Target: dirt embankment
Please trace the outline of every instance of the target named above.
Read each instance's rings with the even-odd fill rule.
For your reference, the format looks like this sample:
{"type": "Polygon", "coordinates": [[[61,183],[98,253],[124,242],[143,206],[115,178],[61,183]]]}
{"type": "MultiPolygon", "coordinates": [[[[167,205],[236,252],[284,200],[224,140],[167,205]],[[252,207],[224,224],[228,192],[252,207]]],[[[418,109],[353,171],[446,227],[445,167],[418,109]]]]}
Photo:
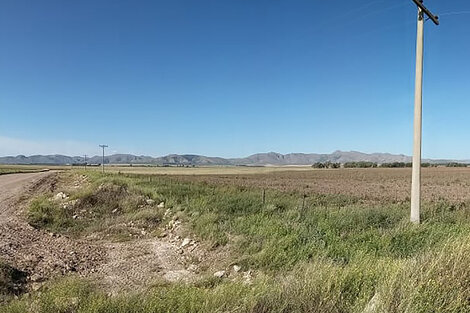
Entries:
{"type": "Polygon", "coordinates": [[[36,229],[28,224],[25,218],[25,209],[30,198],[37,194],[48,191],[54,191],[57,179],[57,173],[33,173],[29,174],[13,174],[0,176],[0,261],[26,273],[28,285],[33,289],[37,288],[41,283],[52,276],[75,272],[81,275],[86,275],[92,272],[105,258],[106,253],[102,248],[88,241],[74,240],[58,234],[49,233],[43,230],[36,229]]]}
{"type": "MultiPolygon", "coordinates": [[[[123,290],[139,290],[159,281],[191,281],[199,276],[204,268],[205,272],[218,270],[220,256],[210,251],[201,243],[187,237],[180,220],[167,208],[165,222],[158,226],[162,235],[157,237],[148,235],[143,231],[143,235],[123,242],[116,242],[97,233],[87,234],[81,240],[35,228],[28,223],[25,212],[31,199],[37,195],[48,193],[60,199],[57,195],[67,197],[63,190],[72,188],[79,189],[86,185],[86,177],[81,175],[77,181],[66,182],[56,173],[36,173],[32,174],[15,174],[0,176],[0,246],[0,262],[25,274],[26,289],[38,289],[44,282],[52,277],[71,273],[94,280],[107,291],[113,293],[123,290]]],[[[53,200],[65,206],[67,200],[53,200]]]]}

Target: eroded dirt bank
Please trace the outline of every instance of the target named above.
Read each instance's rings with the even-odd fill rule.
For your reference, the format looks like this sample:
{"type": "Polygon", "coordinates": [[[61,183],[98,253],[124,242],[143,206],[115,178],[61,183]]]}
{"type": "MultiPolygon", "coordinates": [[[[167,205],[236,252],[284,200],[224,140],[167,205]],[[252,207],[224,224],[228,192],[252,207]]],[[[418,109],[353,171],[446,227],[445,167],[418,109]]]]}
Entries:
{"type": "Polygon", "coordinates": [[[62,275],[73,271],[81,275],[85,275],[93,271],[95,267],[102,263],[105,258],[106,253],[101,247],[88,241],[74,240],[61,235],[47,232],[43,230],[36,229],[27,223],[24,211],[31,197],[40,193],[54,190],[58,174],[53,172],[46,173],[12,174],[0,176],[0,261],[27,273],[27,284],[34,289],[38,284],[55,275],[62,275]]]}
{"type": "MultiPolygon", "coordinates": [[[[200,262],[204,259],[210,265],[214,256],[209,256],[207,250],[201,247],[199,243],[192,239],[182,237],[180,232],[181,222],[170,217],[168,225],[164,224],[160,226],[165,235],[160,237],[145,236],[127,241],[119,242],[104,238],[99,234],[92,234],[78,239],[36,228],[28,224],[26,212],[31,199],[39,195],[48,194],[52,197],[59,193],[65,195],[62,190],[69,188],[83,188],[86,184],[86,177],[78,174],[79,180],[64,182],[59,173],[49,172],[48,173],[14,174],[0,176],[0,261],[26,274],[26,290],[36,290],[46,281],[53,277],[71,274],[92,279],[112,294],[121,290],[136,290],[147,287],[156,281],[191,281],[200,274],[200,262]]],[[[59,200],[60,204],[65,204],[66,200],[59,200]]]]}

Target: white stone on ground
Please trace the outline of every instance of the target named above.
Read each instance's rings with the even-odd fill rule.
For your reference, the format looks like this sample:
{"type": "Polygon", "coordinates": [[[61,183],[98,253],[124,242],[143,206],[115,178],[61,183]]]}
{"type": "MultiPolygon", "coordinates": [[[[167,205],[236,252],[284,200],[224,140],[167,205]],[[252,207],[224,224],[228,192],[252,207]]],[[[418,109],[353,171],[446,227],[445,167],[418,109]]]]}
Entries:
{"type": "Polygon", "coordinates": [[[213,274],[215,277],[220,278],[224,277],[226,273],[224,270],[220,270],[222,271],[218,271],[213,274]]]}
{"type": "Polygon", "coordinates": [[[181,244],[181,247],[184,247],[190,244],[191,243],[191,239],[187,238],[185,238],[181,244]]]}

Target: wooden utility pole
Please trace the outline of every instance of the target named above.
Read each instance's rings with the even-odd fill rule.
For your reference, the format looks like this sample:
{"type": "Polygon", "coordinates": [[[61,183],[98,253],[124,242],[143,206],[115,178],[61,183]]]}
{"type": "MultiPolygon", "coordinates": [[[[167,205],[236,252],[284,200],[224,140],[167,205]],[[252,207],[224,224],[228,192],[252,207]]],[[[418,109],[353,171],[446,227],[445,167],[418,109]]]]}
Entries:
{"type": "Polygon", "coordinates": [[[439,25],[438,17],[433,15],[423,4],[423,0],[412,0],[418,7],[417,35],[416,54],[415,98],[414,105],[414,140],[413,149],[412,172],[411,205],[410,221],[419,225],[420,221],[421,179],[421,157],[422,135],[422,104],[423,60],[424,32],[424,17],[425,15],[437,25],[439,25]]]}
{"type": "Polygon", "coordinates": [[[102,173],[104,173],[104,157],[105,153],[104,151],[106,147],[107,149],[108,145],[100,145],[98,146],[102,148],[102,173]]]}

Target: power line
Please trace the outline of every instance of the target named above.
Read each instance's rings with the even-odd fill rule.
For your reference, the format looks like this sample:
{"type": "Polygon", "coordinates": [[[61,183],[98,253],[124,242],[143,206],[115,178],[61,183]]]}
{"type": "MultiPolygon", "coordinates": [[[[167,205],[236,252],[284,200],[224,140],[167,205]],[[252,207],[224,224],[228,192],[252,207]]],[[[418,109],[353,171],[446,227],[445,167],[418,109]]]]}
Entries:
{"type": "MultiPolygon", "coordinates": [[[[388,0],[377,0],[365,4],[359,7],[357,7],[345,12],[341,11],[336,15],[335,14],[335,19],[340,20],[347,20],[350,22],[335,26],[338,27],[353,24],[358,21],[363,19],[363,18],[368,16],[382,13],[382,12],[390,10],[404,5],[404,3],[395,4],[391,6],[383,8],[378,9],[373,11],[369,11],[377,4],[380,4],[388,0]],[[363,11],[367,11],[367,13],[362,15],[358,13],[365,12],[363,11]]],[[[320,24],[315,27],[319,28],[323,28],[327,25],[329,25],[329,21],[320,24]]]]}
{"type": "Polygon", "coordinates": [[[466,11],[459,11],[451,12],[441,13],[440,16],[458,15],[465,14],[470,14],[470,11],[468,10],[466,11]]]}
{"type": "Polygon", "coordinates": [[[343,13],[336,17],[340,19],[348,16],[354,14],[356,14],[365,10],[374,5],[386,1],[384,0],[376,0],[378,1],[373,1],[365,4],[365,5],[352,9],[349,11],[343,13]]]}
{"type": "MultiPolygon", "coordinates": [[[[401,3],[395,4],[385,7],[378,8],[374,10],[368,10],[362,14],[356,14],[361,13],[370,7],[374,4],[382,1],[378,1],[372,3],[367,6],[364,6],[357,10],[353,10],[341,15],[334,17],[340,20],[347,20],[347,22],[336,25],[336,28],[345,27],[352,25],[368,17],[378,15],[391,10],[396,9],[405,5],[405,3],[401,3]]],[[[319,25],[320,28],[325,25],[319,25]]]]}
{"type": "Polygon", "coordinates": [[[405,5],[405,3],[400,3],[393,5],[383,8],[381,8],[377,10],[372,11],[357,18],[357,20],[363,19],[363,18],[374,15],[378,14],[394,9],[401,7],[405,5]]]}

